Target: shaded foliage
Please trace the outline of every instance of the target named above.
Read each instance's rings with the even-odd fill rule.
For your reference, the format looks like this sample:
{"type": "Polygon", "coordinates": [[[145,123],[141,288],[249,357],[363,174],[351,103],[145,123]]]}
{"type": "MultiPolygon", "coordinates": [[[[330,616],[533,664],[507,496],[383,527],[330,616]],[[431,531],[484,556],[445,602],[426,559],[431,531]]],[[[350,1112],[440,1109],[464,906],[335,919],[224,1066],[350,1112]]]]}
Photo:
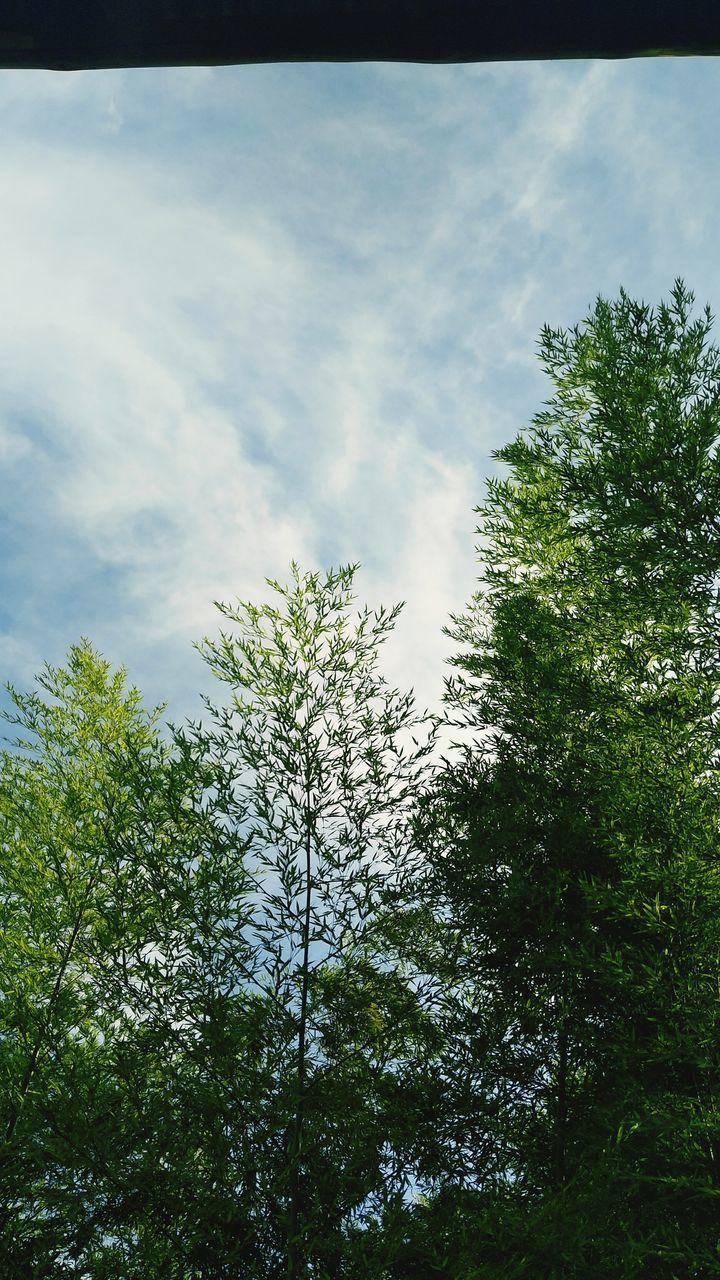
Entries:
{"type": "Polygon", "coordinates": [[[4,1142],[0,1156],[0,1269],[4,1276],[275,1280],[538,1279],[702,1280],[719,1274],[720,904],[716,697],[720,550],[720,354],[707,341],[713,317],[690,322],[692,298],[680,281],[656,312],[621,293],[569,332],[542,330],[539,355],[556,393],[528,430],[494,455],[511,473],[489,481],[482,518],[484,585],[446,633],[468,650],[450,660],[459,673],[446,681],[446,723],[474,731],[473,741],[434,761],[438,717],[414,718],[412,702],[375,675],[377,650],[401,608],[347,620],[354,566],[271,585],[282,604],[217,606],[237,630],[197,646],[229,692],[229,703],[162,739],[156,720],[86,641],[70,650],[66,671],[47,667],[37,681],[46,695],[10,692],[25,738],[3,753],[0,777],[0,1057],[4,1142]],[[431,730],[423,747],[408,731],[425,722],[431,730]]]}

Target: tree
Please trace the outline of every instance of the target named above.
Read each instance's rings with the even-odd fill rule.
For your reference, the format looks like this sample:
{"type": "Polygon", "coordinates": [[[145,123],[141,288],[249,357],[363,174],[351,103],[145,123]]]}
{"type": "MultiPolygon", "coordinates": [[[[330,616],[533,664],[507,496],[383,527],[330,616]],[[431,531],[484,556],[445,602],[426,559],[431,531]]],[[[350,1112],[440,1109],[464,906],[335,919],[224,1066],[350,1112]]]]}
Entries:
{"type": "Polygon", "coordinates": [[[3,753],[0,798],[2,869],[2,952],[0,1065],[5,1112],[0,1173],[2,1200],[0,1251],[3,1275],[168,1276],[194,1278],[199,1255],[193,1241],[200,1237],[206,1276],[213,1273],[213,1216],[221,1213],[225,1267],[252,1229],[252,1216],[237,1212],[239,1163],[227,1133],[249,1119],[261,1080],[251,1053],[268,1012],[243,994],[225,1001],[219,1023],[209,1013],[222,988],[224,958],[216,924],[242,896],[242,862],[202,812],[203,765],[187,752],[172,754],[155,726],[162,707],[145,713],[137,689],[124,690],[124,670],[110,676],[109,665],[84,641],[70,650],[67,669],[47,667],[37,681],[44,693],[20,694],[9,686],[16,713],[5,717],[29,734],[3,753]]]}
{"type": "Polygon", "coordinates": [[[102,1117],[96,1112],[92,1140],[80,1099],[91,1088],[90,1079],[108,1013],[101,994],[102,968],[94,964],[98,951],[119,933],[120,917],[129,932],[141,930],[142,913],[128,871],[101,834],[106,818],[104,800],[122,795],[122,785],[108,768],[105,749],[124,735],[140,752],[152,741],[152,719],[140,714],[136,690],[123,690],[123,672],[109,681],[107,668],[85,643],[71,649],[68,670],[46,668],[37,683],[59,701],[49,705],[39,694],[21,695],[9,686],[17,714],[4,716],[34,736],[16,741],[12,752],[3,751],[0,814],[2,834],[2,1060],[4,1115],[2,1159],[2,1243],[5,1269],[33,1275],[36,1264],[49,1275],[53,1261],[59,1262],[77,1227],[67,1197],[70,1168],[80,1166],[90,1178],[105,1167],[102,1117]],[[72,1093],[67,1087],[70,1076],[76,1082],[72,1093]]]}
{"type": "Polygon", "coordinates": [[[307,1280],[398,1280],[424,1274],[458,1280],[702,1279],[718,1275],[720,905],[716,705],[720,508],[720,352],[706,344],[713,317],[690,324],[691,297],[680,281],[656,313],[621,292],[568,334],[543,329],[540,355],[557,393],[529,431],[495,454],[513,474],[489,484],[485,586],[447,634],[467,647],[445,689],[449,723],[493,733],[433,767],[436,716],[425,744],[401,741],[416,725],[412,702],[375,675],[376,651],[402,606],[347,624],[354,566],[276,584],[284,606],[217,605],[242,631],[198,646],[231,694],[208,728],[191,723],[164,740],[138,698],[85,641],[37,680],[56,703],[11,691],[19,723],[34,737],[2,753],[0,773],[0,1065],[6,1109],[0,1169],[0,1263],[9,1277],[307,1280]],[[410,1205],[411,1178],[425,1190],[410,1205]]]}
{"type": "Polygon", "coordinates": [[[402,697],[374,674],[377,646],[392,627],[401,607],[360,615],[354,631],[347,626],[354,566],[302,579],[294,561],[290,588],[266,579],[284,601],[284,613],[271,605],[216,605],[227,618],[243,625],[243,633],[198,646],[214,672],[232,688],[232,706],[219,709],[205,698],[214,728],[177,732],[177,743],[192,744],[222,783],[213,808],[215,822],[237,832],[245,822],[261,915],[252,920],[256,962],[253,980],[282,1014],[271,1046],[277,1087],[267,1104],[265,1124],[282,1134],[284,1146],[272,1148],[267,1127],[254,1154],[265,1220],[284,1224],[288,1277],[334,1277],[346,1274],[348,1233],[372,1202],[396,1203],[407,1183],[416,1139],[411,1127],[412,1102],[422,1097],[416,1078],[442,1040],[417,991],[378,954],[373,932],[383,890],[411,863],[407,817],[425,780],[436,729],[431,718],[414,718],[412,694],[402,697]],[[431,719],[428,741],[403,748],[397,737],[431,719]]]}
{"type": "Polygon", "coordinates": [[[479,531],[487,537],[485,586],[447,634],[472,650],[451,660],[464,674],[446,681],[445,701],[458,717],[451,724],[494,730],[488,744],[465,747],[425,795],[415,835],[427,853],[422,876],[405,891],[407,921],[415,920],[418,899],[450,937],[462,937],[452,989],[465,997],[453,1010],[443,1069],[448,1117],[458,1117],[468,1090],[477,1097],[474,1149],[464,1175],[449,1161],[426,1204],[406,1215],[406,1229],[427,1261],[465,1233],[469,1248],[452,1252],[444,1274],[463,1276],[701,1277],[718,1275],[720,908],[716,696],[720,673],[717,636],[720,559],[720,464],[714,447],[720,424],[720,353],[706,342],[713,316],[690,323],[691,294],[677,280],[670,301],[654,312],[622,292],[615,303],[598,298],[594,313],[568,333],[543,328],[539,352],[557,393],[529,430],[492,456],[510,465],[511,479],[491,481],[479,531]],[[495,1165],[488,1162],[485,1135],[493,1105],[495,1165]]]}
{"type": "Polygon", "coordinates": [[[373,916],[381,888],[410,857],[403,844],[407,810],[420,786],[433,739],[406,751],[397,737],[413,728],[412,697],[401,698],[373,675],[376,648],[398,614],[364,612],[352,633],[346,619],[354,568],[301,582],[293,563],[294,587],[281,592],[288,609],[219,606],[231,619],[250,618],[244,638],[204,642],[210,663],[233,688],[233,707],[212,711],[214,728],[171,729],[171,742],[163,742],[138,698],[86,643],[71,649],[67,670],[49,668],[37,681],[60,705],[10,689],[18,714],[10,719],[35,735],[3,755],[1,802],[5,944],[2,1061],[9,1109],[1,1179],[6,1198],[3,1245],[6,1274],[161,1276],[181,1280],[235,1275],[240,1265],[251,1277],[359,1275],[363,1240],[348,1241],[368,1202],[397,1203],[408,1180],[416,1143],[412,1114],[423,1107],[422,1072],[442,1040],[419,995],[373,946],[373,916]]]}

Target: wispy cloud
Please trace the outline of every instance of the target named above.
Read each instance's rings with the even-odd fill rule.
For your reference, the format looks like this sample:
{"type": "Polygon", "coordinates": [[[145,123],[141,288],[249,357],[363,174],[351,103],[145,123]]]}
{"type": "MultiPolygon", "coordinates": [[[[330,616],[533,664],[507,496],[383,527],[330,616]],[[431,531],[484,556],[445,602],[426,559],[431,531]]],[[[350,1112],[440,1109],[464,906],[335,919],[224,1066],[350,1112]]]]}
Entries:
{"type": "Polygon", "coordinates": [[[355,591],[372,605],[408,602],[382,660],[394,684],[415,686],[419,705],[439,709],[445,658],[454,648],[440,630],[477,585],[473,507],[482,500],[492,452],[522,428],[549,392],[534,354],[539,327],[580,321],[599,292],[614,295],[621,284],[656,301],[681,273],[703,303],[719,293],[713,228],[718,184],[712,121],[719,96],[709,59],[425,67],[400,64],[312,65],[0,75],[4,143],[0,164],[0,457],[4,554],[0,627],[5,676],[25,683],[28,653],[59,662],[78,635],[88,633],[112,660],[125,663],[152,703],[167,697],[176,716],[200,710],[194,692],[209,683],[190,642],[219,625],[212,599],[266,598],[265,576],[286,578],[292,556],[307,570],[360,560],[355,591]]]}

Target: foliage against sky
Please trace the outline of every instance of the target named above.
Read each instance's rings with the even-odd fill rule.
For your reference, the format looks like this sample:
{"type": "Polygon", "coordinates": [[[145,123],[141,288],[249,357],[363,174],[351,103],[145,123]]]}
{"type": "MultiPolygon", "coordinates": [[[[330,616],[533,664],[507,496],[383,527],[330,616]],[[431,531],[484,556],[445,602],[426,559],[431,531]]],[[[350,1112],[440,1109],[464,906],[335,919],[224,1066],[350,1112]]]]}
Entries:
{"type": "Polygon", "coordinates": [[[22,727],[37,736],[2,757],[4,1032],[0,1047],[7,1111],[1,1170],[8,1193],[0,1222],[6,1266],[20,1275],[48,1259],[49,1274],[127,1275],[218,1276],[243,1263],[255,1277],[408,1277],[420,1268],[472,1280],[478,1271],[507,1280],[538,1272],[553,1280],[621,1274],[642,1280],[716,1274],[720,1068],[718,1056],[717,692],[719,351],[707,342],[713,315],[690,321],[692,296],[678,279],[669,301],[652,310],[622,291],[570,332],[543,328],[540,355],[557,395],[501,452],[512,478],[490,484],[481,527],[490,537],[482,589],[446,634],[472,651],[457,655],[444,702],[472,732],[461,762],[431,760],[434,733],[409,759],[395,739],[414,725],[412,702],[372,676],[377,644],[398,615],[364,611],[352,635],[343,616],[355,567],[294,580],[289,590],[268,578],[285,605],[218,606],[245,634],[203,641],[204,657],[232,691],[232,711],[211,708],[215,729],[174,730],[172,751],[137,695],[85,641],[71,648],[67,669],[46,668],[39,683],[60,705],[9,689],[22,727]],[[271,918],[249,935],[256,870],[269,871],[271,918]],[[412,1208],[404,1196],[413,1171],[429,1194],[412,1208]],[[436,979],[434,1004],[408,980],[411,973],[436,979]],[[492,729],[494,755],[478,732],[492,729]]]}
{"type": "Polygon", "coordinates": [[[79,635],[88,635],[114,665],[126,664],[151,703],[167,700],[174,719],[201,714],[198,692],[213,683],[190,643],[215,625],[212,599],[261,598],[266,575],[283,580],[292,557],[311,570],[360,561],[357,590],[370,604],[406,599],[384,668],[393,684],[414,687],[419,704],[439,712],[445,659],[453,650],[441,627],[475,588],[472,509],[488,473],[505,474],[491,455],[532,415],[546,390],[533,345],[541,325],[570,326],[599,292],[614,298],[621,282],[636,299],[663,297],[678,273],[715,305],[720,292],[716,251],[718,83],[714,58],[436,66],[326,64],[1,74],[0,277],[5,303],[0,315],[0,668],[23,688],[47,660],[59,665],[79,635]]]}

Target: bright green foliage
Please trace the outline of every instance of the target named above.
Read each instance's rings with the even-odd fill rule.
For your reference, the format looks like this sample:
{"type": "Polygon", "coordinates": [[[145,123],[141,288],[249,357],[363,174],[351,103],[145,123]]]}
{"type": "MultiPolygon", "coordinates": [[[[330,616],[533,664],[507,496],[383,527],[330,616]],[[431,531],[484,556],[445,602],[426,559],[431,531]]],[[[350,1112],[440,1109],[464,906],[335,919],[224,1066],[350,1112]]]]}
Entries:
{"type": "Polygon", "coordinates": [[[36,1256],[47,1265],[74,1226],[65,1223],[66,1164],[73,1162],[72,1147],[79,1142],[84,1167],[103,1170],[107,1151],[101,1114],[96,1115],[91,1152],[81,1150],[89,1117],[67,1098],[68,1078],[75,1075],[87,1090],[99,1036],[108,1028],[98,960],[120,935],[124,925],[122,903],[130,873],[118,855],[98,855],[106,848],[107,802],[122,805],[123,787],[105,760],[104,751],[127,732],[141,751],[151,739],[151,727],[138,712],[136,691],[124,694],[121,675],[108,681],[106,668],[84,644],[71,650],[69,671],[46,670],[37,682],[60,702],[46,705],[38,693],[25,696],[10,690],[18,713],[8,717],[34,736],[17,742],[18,751],[3,753],[0,804],[2,867],[2,1042],[0,1047],[3,1103],[3,1246],[17,1262],[36,1256]],[[44,1216],[31,1216],[32,1203],[48,1206],[44,1216]]]}
{"type": "Polygon", "coordinates": [[[191,724],[164,741],[138,695],[84,642],[37,680],[50,699],[11,692],[24,738],[0,760],[0,1095],[5,1108],[0,1156],[0,1276],[96,1280],[431,1280],[702,1280],[720,1275],[720,926],[718,738],[720,529],[720,354],[706,343],[712,317],[690,323],[691,298],[680,282],[655,313],[621,293],[568,334],[544,329],[539,350],[557,393],[529,430],[495,455],[512,474],[491,482],[483,514],[485,585],[447,634],[468,648],[445,692],[449,723],[476,729],[478,741],[431,769],[437,716],[424,746],[402,742],[416,723],[412,703],[375,674],[377,650],[401,608],[347,620],[354,567],[270,584],[282,604],[217,606],[241,630],[200,647],[231,696],[208,728],[191,724]],[[408,1203],[411,1174],[425,1192],[408,1203]]]}
{"type": "Polygon", "coordinates": [[[414,1239],[459,1240],[464,1222],[473,1242],[465,1256],[457,1246],[443,1274],[470,1277],[707,1277],[720,1272],[720,1111],[720,895],[714,697],[720,678],[716,575],[720,574],[720,463],[711,448],[720,433],[720,356],[706,341],[712,317],[689,323],[690,297],[678,281],[670,302],[654,313],[621,294],[616,304],[600,300],[582,330],[542,333],[541,357],[557,393],[530,431],[494,455],[512,468],[510,479],[490,481],[483,523],[486,589],[448,634],[473,650],[452,660],[466,674],[447,681],[446,702],[460,714],[456,724],[495,729],[488,746],[467,748],[428,794],[418,836],[428,852],[423,897],[463,939],[455,985],[466,982],[467,1006],[457,1011],[445,1072],[448,1115],[457,1116],[468,1088],[477,1098],[474,1167],[463,1179],[449,1165],[431,1209],[414,1210],[414,1239]],[[495,1198],[501,1175],[512,1179],[498,1217],[495,1198]],[[493,1159],[488,1160],[485,1132],[495,1106],[493,1159]],[[464,1189],[464,1208],[456,1207],[453,1188],[464,1189]]]}
{"type": "Polygon", "coordinates": [[[0,1240],[3,1275],[166,1277],[179,1280],[241,1275],[257,1280],[283,1275],[333,1277],[347,1269],[346,1233],[370,1205],[402,1198],[415,1146],[412,1098],[421,1106],[421,1078],[442,1038],[416,993],[373,947],[373,921],[383,889],[406,862],[409,815],[433,741],[409,751],[398,736],[415,725],[410,697],[401,698],[374,675],[375,650],[398,613],[361,616],[354,631],[346,626],[353,569],[301,581],[293,564],[294,585],[282,594],[287,612],[245,605],[250,622],[243,636],[205,644],[215,671],[233,687],[233,708],[214,711],[214,729],[173,730],[168,746],[132,691],[85,642],[70,651],[67,670],[47,668],[37,682],[53,701],[11,691],[25,737],[3,755],[0,791],[3,910],[0,1066],[6,1111],[0,1182],[4,1203],[0,1240]]]}
{"type": "MultiPolygon", "coordinates": [[[[0,1254],[3,1276],[194,1277],[192,1239],[200,1235],[203,1263],[212,1263],[212,1214],[227,1215],[247,1174],[230,1128],[249,1115],[260,1077],[251,1058],[249,1085],[238,1066],[265,1023],[266,1013],[245,995],[224,1001],[219,1020],[213,1014],[227,962],[217,937],[217,920],[240,896],[242,864],[202,813],[203,768],[187,754],[171,760],[149,714],[141,710],[138,691],[124,689],[124,671],[110,677],[108,665],[85,643],[70,650],[67,670],[47,668],[37,682],[55,701],[11,691],[17,714],[10,718],[29,734],[3,755],[0,800],[2,867],[2,1029],[0,1067],[5,1108],[0,1174],[3,1202],[0,1254]]],[[[233,1210],[240,1251],[251,1224],[233,1210]]],[[[232,1255],[226,1223],[219,1267],[232,1255]]]]}

